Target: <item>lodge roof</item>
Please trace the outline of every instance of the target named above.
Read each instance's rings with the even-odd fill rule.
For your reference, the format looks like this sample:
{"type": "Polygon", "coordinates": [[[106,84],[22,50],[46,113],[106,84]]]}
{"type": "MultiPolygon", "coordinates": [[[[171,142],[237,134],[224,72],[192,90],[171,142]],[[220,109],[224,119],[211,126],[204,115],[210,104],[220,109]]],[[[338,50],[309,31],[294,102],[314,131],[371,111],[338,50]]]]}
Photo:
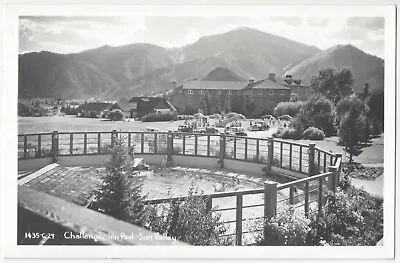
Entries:
{"type": "Polygon", "coordinates": [[[282,90],[291,89],[280,83],[272,81],[268,79],[261,80],[255,81],[252,83],[245,81],[214,81],[192,80],[188,81],[182,84],[182,89],[201,90],[235,90],[252,89],[250,88],[259,89],[277,89],[282,90]]]}
{"type": "Polygon", "coordinates": [[[115,103],[103,102],[93,102],[91,103],[86,103],[79,106],[79,109],[83,110],[87,110],[100,111],[109,110],[114,104],[115,103]]]}

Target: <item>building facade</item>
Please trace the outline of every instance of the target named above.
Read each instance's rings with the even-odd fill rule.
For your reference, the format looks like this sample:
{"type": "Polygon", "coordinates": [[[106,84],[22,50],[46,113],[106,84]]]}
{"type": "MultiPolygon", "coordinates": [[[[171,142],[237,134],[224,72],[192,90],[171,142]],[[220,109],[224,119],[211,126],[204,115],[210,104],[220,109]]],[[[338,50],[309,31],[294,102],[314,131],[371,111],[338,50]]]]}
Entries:
{"type": "Polygon", "coordinates": [[[177,111],[175,107],[167,100],[161,97],[147,97],[141,96],[143,97],[133,97],[128,101],[136,106],[133,110],[133,116],[140,118],[150,113],[173,113],[177,111]]]}
{"type": "Polygon", "coordinates": [[[289,101],[291,94],[296,93],[300,99],[306,99],[310,94],[309,87],[301,85],[301,81],[292,79],[289,74],[284,78],[275,78],[275,74],[269,74],[268,79],[256,80],[251,79],[248,81],[214,81],[192,80],[187,81],[180,85],[174,85],[174,90],[172,94],[172,102],[180,114],[191,114],[200,110],[206,114],[212,114],[216,112],[233,111],[252,116],[259,116],[265,114],[271,114],[276,105],[280,102],[289,101]]]}

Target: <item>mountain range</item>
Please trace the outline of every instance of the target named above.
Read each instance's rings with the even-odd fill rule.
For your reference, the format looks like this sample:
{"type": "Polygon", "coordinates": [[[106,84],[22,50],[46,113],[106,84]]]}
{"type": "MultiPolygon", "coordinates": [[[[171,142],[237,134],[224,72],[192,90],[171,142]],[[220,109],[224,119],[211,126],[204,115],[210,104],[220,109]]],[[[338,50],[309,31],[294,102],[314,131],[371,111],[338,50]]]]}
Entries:
{"type": "Polygon", "coordinates": [[[59,54],[46,51],[19,54],[19,76],[18,93],[20,98],[26,98],[47,97],[69,99],[84,99],[93,97],[103,99],[117,99],[124,97],[156,94],[173,88],[172,81],[179,83],[189,79],[211,79],[224,80],[224,75],[237,80],[246,80],[250,78],[259,79],[268,77],[269,72],[284,76],[288,71],[296,78],[302,79],[303,83],[308,83],[318,70],[329,66],[337,68],[348,67],[352,69],[355,78],[354,89],[360,92],[364,82],[370,82],[370,88],[383,88],[384,61],[380,58],[368,54],[350,45],[341,45],[323,50],[268,33],[249,28],[239,28],[226,33],[202,37],[195,43],[178,48],[166,48],[151,44],[139,43],[117,47],[105,46],[71,54],[59,54]]]}

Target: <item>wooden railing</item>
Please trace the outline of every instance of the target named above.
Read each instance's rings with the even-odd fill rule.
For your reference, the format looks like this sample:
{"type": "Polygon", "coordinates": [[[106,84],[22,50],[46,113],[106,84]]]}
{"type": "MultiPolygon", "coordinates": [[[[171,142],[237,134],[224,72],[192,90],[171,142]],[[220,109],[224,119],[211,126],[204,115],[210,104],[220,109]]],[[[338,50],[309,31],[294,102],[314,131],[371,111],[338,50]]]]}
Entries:
{"type": "MultiPolygon", "coordinates": [[[[233,232],[225,235],[234,237],[236,245],[243,245],[243,236],[246,234],[252,234],[263,231],[262,224],[260,229],[244,229],[243,223],[251,221],[268,219],[279,213],[289,210],[308,216],[312,211],[321,212],[325,204],[328,191],[336,191],[340,173],[339,167],[341,162],[341,157],[336,162],[335,166],[329,166],[329,172],[324,173],[282,184],[268,181],[264,183],[264,188],[249,190],[226,192],[198,195],[194,196],[205,199],[209,210],[212,208],[215,213],[221,213],[222,216],[228,212],[234,212],[222,218],[227,219],[222,223],[229,224],[233,224],[233,232]],[[232,198],[231,203],[228,207],[220,207],[218,204],[224,199],[223,203],[227,203],[227,198],[232,198]],[[245,204],[245,197],[252,197],[251,204],[245,204]],[[317,208],[310,209],[310,205],[317,202],[317,208]],[[285,198],[285,190],[287,190],[289,197],[285,198]]],[[[160,205],[168,203],[178,203],[186,200],[187,196],[178,196],[180,197],[160,198],[144,201],[149,205],[160,205]]]]}
{"type": "Polygon", "coordinates": [[[315,147],[315,144],[302,144],[271,138],[253,138],[247,137],[207,134],[201,134],[166,132],[118,132],[114,130],[110,132],[60,132],[18,135],[18,159],[52,157],[55,162],[59,156],[99,155],[110,154],[114,142],[113,138],[118,136],[125,139],[125,144],[137,154],[159,154],[166,155],[171,160],[173,155],[178,155],[219,158],[220,166],[224,167],[224,159],[228,159],[265,164],[268,171],[272,166],[306,175],[313,175],[322,172],[327,172],[328,166],[332,165],[338,156],[334,154],[315,147]]]}
{"type": "MultiPolygon", "coordinates": [[[[307,216],[312,212],[322,210],[325,202],[327,191],[335,191],[339,179],[342,159],[341,154],[334,154],[318,148],[312,143],[308,145],[270,138],[269,139],[221,135],[163,132],[118,132],[114,130],[110,132],[82,132],[29,134],[19,135],[18,147],[19,159],[50,157],[57,161],[58,156],[95,155],[110,154],[116,135],[125,139],[125,144],[137,154],[157,154],[166,155],[169,161],[176,155],[216,158],[223,169],[225,159],[265,164],[266,172],[271,172],[275,167],[285,171],[301,174],[304,179],[295,180],[284,184],[278,184],[274,182],[266,182],[263,188],[251,190],[217,193],[201,196],[207,200],[208,208],[215,207],[215,212],[223,214],[223,221],[233,229],[233,233],[226,234],[234,236],[237,245],[243,245],[244,235],[254,233],[244,227],[243,222],[254,220],[263,220],[288,209],[298,211],[307,216]],[[227,207],[221,207],[222,203],[231,205],[227,207]],[[229,202],[223,201],[230,198],[229,202]]],[[[145,201],[150,205],[159,205],[172,201],[177,202],[182,201],[186,197],[166,198],[156,199],[145,201]]],[[[262,229],[252,230],[262,232],[262,229]]]]}
{"type": "Polygon", "coordinates": [[[160,246],[179,245],[187,245],[187,244],[147,230],[143,228],[121,221],[114,218],[86,208],[29,188],[24,186],[18,186],[18,245],[127,245],[156,245],[160,246]]]}

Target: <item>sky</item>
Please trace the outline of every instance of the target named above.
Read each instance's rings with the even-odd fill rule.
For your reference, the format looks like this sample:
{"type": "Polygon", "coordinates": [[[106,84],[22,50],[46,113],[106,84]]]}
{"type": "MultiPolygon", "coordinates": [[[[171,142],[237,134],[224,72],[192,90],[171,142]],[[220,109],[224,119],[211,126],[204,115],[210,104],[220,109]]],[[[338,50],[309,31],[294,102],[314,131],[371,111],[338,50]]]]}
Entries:
{"type": "Polygon", "coordinates": [[[248,16],[235,17],[231,16],[205,17],[196,16],[184,17],[138,16],[103,17],[65,16],[61,17],[41,16],[19,17],[19,53],[45,50],[60,53],[73,53],[106,45],[117,46],[135,43],[150,43],[169,48],[182,46],[193,43],[203,36],[223,33],[239,27],[249,27],[284,37],[302,43],[315,46],[321,49],[326,49],[339,44],[351,44],[370,54],[384,58],[384,17],[341,17],[325,16],[321,17],[287,16],[266,17],[248,16]]]}

